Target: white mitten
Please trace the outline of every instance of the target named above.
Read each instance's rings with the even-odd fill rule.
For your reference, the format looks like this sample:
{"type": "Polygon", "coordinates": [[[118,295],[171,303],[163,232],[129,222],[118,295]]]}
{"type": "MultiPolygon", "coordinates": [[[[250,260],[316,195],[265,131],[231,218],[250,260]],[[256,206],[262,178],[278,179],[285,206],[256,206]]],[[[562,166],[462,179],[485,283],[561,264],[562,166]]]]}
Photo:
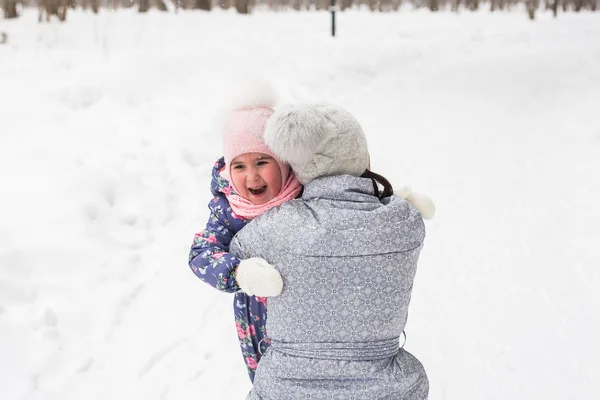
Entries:
{"type": "Polygon", "coordinates": [[[416,192],[412,192],[411,188],[409,186],[405,186],[394,192],[395,195],[404,199],[408,201],[415,206],[420,213],[423,219],[432,219],[435,214],[435,206],[432,200],[428,196],[416,192]]]}
{"type": "Polygon", "coordinates": [[[275,268],[262,258],[250,258],[241,261],[237,269],[236,276],[237,283],[242,291],[249,295],[253,295],[261,297],[274,297],[280,294],[283,288],[283,282],[280,274],[275,268]]]}

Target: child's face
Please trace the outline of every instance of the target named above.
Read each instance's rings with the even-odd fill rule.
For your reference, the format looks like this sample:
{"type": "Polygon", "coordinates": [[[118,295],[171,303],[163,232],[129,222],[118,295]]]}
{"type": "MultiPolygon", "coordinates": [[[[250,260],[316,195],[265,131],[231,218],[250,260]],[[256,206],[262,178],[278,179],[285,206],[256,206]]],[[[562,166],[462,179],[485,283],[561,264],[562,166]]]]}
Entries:
{"type": "Polygon", "coordinates": [[[232,160],[230,168],[230,175],[237,191],[240,195],[251,202],[256,205],[264,204],[276,197],[281,190],[282,180],[281,172],[278,163],[271,156],[261,153],[247,153],[237,157],[232,160]]]}

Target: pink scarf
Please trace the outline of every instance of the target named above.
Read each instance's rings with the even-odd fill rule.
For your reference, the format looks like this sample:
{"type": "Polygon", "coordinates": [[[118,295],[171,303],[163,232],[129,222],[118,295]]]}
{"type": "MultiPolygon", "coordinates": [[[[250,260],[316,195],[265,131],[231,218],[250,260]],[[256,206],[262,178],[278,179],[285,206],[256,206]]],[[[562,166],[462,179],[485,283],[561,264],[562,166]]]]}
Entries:
{"type": "MultiPolygon", "coordinates": [[[[235,214],[246,219],[252,219],[263,214],[272,208],[294,199],[298,196],[303,187],[297,179],[294,173],[290,173],[284,186],[278,195],[267,203],[260,205],[256,205],[234,192],[230,186],[228,190],[224,191],[227,199],[232,209],[235,214]]],[[[227,168],[225,168],[219,173],[225,178],[231,183],[231,179],[227,172],[227,168]]]]}

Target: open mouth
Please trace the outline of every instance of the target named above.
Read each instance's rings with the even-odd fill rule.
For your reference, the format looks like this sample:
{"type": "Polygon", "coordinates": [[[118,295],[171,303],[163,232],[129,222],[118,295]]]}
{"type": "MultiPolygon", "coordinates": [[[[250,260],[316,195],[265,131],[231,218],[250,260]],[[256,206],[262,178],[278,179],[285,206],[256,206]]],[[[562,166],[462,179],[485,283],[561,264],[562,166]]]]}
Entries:
{"type": "Polygon", "coordinates": [[[259,196],[265,193],[267,187],[268,186],[264,185],[256,188],[248,188],[249,192],[253,195],[255,196],[259,196]]]}

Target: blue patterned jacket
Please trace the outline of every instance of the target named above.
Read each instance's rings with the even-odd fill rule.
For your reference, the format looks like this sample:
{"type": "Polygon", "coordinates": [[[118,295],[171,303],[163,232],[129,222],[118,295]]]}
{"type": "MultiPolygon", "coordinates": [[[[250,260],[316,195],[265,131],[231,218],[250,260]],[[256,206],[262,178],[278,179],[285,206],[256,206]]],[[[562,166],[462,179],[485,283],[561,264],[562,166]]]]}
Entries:
{"type": "Polygon", "coordinates": [[[235,272],[240,260],[229,253],[229,246],[233,236],[250,221],[234,214],[225,195],[233,191],[229,182],[218,173],[226,166],[223,157],[215,163],[212,173],[211,191],[214,197],[209,203],[210,216],[205,228],[195,235],[189,255],[189,266],[197,277],[220,291],[235,293],[233,305],[237,332],[244,360],[247,366],[250,378],[253,382],[255,369],[262,355],[269,345],[265,329],[266,319],[266,299],[247,295],[239,290],[235,277],[235,272]]]}

